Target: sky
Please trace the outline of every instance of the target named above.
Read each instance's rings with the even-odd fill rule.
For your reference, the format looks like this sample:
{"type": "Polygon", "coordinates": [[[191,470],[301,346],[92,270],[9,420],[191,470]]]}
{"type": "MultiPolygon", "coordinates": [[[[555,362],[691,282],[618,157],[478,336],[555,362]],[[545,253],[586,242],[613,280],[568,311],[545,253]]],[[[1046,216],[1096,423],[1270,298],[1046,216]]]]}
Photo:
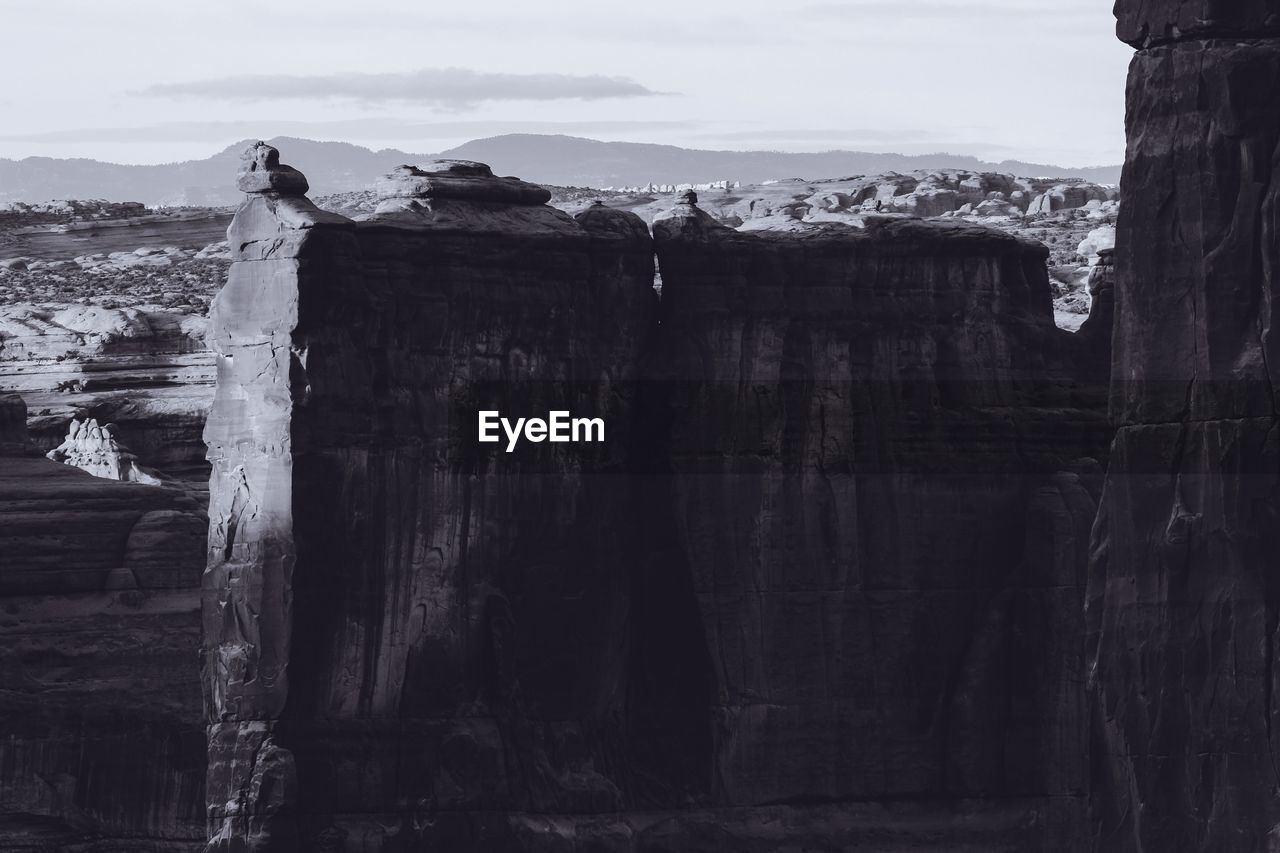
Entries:
{"type": "Polygon", "coordinates": [[[1124,78],[1132,51],[1115,39],[1111,0],[552,0],[304,0],[0,0],[7,67],[29,69],[27,75],[6,75],[0,90],[0,157],[88,157],[127,164],[204,158],[241,139],[290,135],[432,154],[471,139],[510,132],[561,133],[594,138],[733,150],[945,152],[1077,167],[1123,162],[1124,78]]]}

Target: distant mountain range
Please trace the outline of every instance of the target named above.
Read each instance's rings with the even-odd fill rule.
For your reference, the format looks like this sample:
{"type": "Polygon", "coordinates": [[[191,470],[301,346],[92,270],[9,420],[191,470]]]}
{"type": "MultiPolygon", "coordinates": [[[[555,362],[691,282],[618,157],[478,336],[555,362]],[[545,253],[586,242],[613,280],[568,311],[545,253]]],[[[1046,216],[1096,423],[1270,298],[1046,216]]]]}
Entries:
{"type": "MultiPolygon", "coordinates": [[[[490,164],[496,173],[557,186],[608,187],[707,182],[728,179],[748,184],[793,177],[816,179],[896,171],[943,168],[1010,173],[1022,177],[1080,178],[1100,183],[1119,183],[1120,166],[1073,168],[1016,161],[986,162],[974,157],[948,154],[912,155],[842,151],[814,153],[696,150],[667,145],[601,141],[561,135],[510,134],[472,141],[438,154],[413,154],[393,149],[374,151],[353,144],[280,137],[268,140],[282,152],[282,161],[303,171],[310,181],[312,196],[366,189],[381,174],[398,165],[443,157],[476,160],[490,164]]],[[[248,140],[234,144],[207,159],[156,165],[122,165],[87,159],[26,158],[21,160],[0,159],[0,202],[100,198],[115,201],[141,201],[150,205],[229,205],[241,200],[234,184],[240,154],[248,140]]]]}

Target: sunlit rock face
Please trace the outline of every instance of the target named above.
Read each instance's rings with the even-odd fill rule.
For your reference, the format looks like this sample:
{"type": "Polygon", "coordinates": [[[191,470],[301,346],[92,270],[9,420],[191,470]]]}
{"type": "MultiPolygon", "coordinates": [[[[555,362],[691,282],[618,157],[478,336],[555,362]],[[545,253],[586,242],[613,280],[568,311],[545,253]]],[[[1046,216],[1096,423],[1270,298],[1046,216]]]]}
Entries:
{"type": "Polygon", "coordinates": [[[112,424],[101,425],[94,419],[90,418],[84,421],[73,419],[65,439],[59,446],[45,454],[48,459],[79,468],[97,477],[116,481],[160,485],[162,481],[158,473],[139,465],[135,454],[117,440],[112,424]]]}
{"type": "Polygon", "coordinates": [[[1120,425],[1096,530],[1088,599],[1091,682],[1095,693],[1094,810],[1097,849],[1195,851],[1274,849],[1280,806],[1276,796],[1276,673],[1278,476],[1280,455],[1275,418],[1275,278],[1277,181],[1273,163],[1280,126],[1280,47],[1276,3],[1265,0],[1231,3],[1120,0],[1120,36],[1140,49],[1131,67],[1128,92],[1128,151],[1115,255],[1116,324],[1113,411],[1120,425]]]}
{"type": "Polygon", "coordinates": [[[204,782],[206,751],[196,662],[200,639],[197,591],[207,530],[204,509],[184,492],[102,479],[41,457],[25,440],[26,407],[17,395],[0,395],[0,684],[0,814],[0,850],[198,851],[205,837],[204,782]]]}
{"type": "Polygon", "coordinates": [[[375,212],[356,221],[320,211],[305,198],[306,180],[262,144],[248,150],[239,185],[248,195],[229,231],[235,262],[210,318],[219,385],[205,434],[212,466],[202,674],[209,725],[208,799],[210,850],[759,850],[888,838],[905,849],[936,849],[956,838],[992,849],[1028,849],[1084,827],[1086,733],[1079,638],[1087,535],[1097,502],[1100,457],[1110,437],[1095,365],[1109,360],[1109,341],[1054,328],[1043,248],[975,226],[901,221],[740,233],[714,223],[688,198],[649,232],[640,218],[596,204],[573,217],[546,206],[547,191],[463,160],[399,168],[381,180],[375,212]],[[605,443],[493,445],[475,441],[479,412],[539,417],[556,408],[606,421],[605,443]],[[661,307],[653,290],[655,247],[665,283],[661,307]]]}

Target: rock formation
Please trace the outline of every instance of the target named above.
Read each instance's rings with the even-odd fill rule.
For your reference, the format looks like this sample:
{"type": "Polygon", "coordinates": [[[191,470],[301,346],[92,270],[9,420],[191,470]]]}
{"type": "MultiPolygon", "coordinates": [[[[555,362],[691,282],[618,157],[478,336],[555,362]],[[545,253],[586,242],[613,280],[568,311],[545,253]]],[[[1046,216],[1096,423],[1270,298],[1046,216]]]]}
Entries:
{"type": "Polygon", "coordinates": [[[116,481],[161,485],[161,478],[157,473],[137,464],[137,457],[115,437],[113,424],[101,425],[91,418],[85,421],[73,419],[66,438],[61,445],[45,454],[48,459],[79,468],[95,476],[116,481]]]}
{"type": "MultiPolygon", "coordinates": [[[[1039,240],[1049,247],[1056,320],[1063,329],[1077,330],[1089,312],[1087,280],[1098,249],[1114,244],[1114,220],[1119,207],[1118,189],[1085,182],[1019,178],[1006,174],[940,170],[814,180],[794,179],[702,193],[699,206],[720,223],[746,231],[788,229],[801,231],[816,223],[841,223],[860,227],[869,216],[887,216],[954,219],[994,227],[1014,235],[1039,240]],[[1042,199],[1034,216],[1026,213],[1035,199],[1042,199]]],[[[610,206],[632,210],[649,222],[667,213],[678,200],[675,196],[608,197],[610,206]]],[[[569,203],[552,201],[572,211],[578,208],[569,203]]]]}
{"type": "Polygon", "coordinates": [[[356,221],[318,210],[305,197],[306,180],[261,143],[247,151],[239,186],[248,193],[229,231],[235,262],[210,318],[219,382],[206,433],[212,472],[202,671],[209,726],[208,806],[212,851],[409,850],[775,850],[787,845],[926,844],[941,836],[985,849],[1029,849],[1083,825],[1087,772],[1079,642],[1086,538],[1097,500],[1100,457],[1110,438],[1096,366],[1109,360],[1109,340],[1054,328],[1043,247],[975,226],[895,220],[742,233],[718,225],[688,192],[651,237],[639,217],[597,204],[572,217],[545,205],[547,191],[463,160],[396,169],[381,182],[375,212],[356,221]],[[525,443],[513,452],[475,441],[478,412],[541,416],[553,408],[606,420],[604,444],[525,443]],[[653,242],[665,279],[659,325],[653,242]]]}
{"type": "Polygon", "coordinates": [[[1120,424],[1096,529],[1088,598],[1088,624],[1096,732],[1094,737],[1096,849],[1112,851],[1265,851],[1277,846],[1280,806],[1277,791],[1277,624],[1280,602],[1277,574],[1280,455],[1276,424],[1274,321],[1277,175],[1273,163],[1280,132],[1280,41],[1274,0],[1222,3],[1199,0],[1119,0],[1119,35],[1139,50],[1131,66],[1128,93],[1128,151],[1115,257],[1116,323],[1112,412],[1120,424]]]}
{"type": "Polygon", "coordinates": [[[15,394],[2,394],[0,398],[0,444],[5,456],[29,455],[30,449],[28,445],[26,421],[26,406],[21,397],[15,394]]]}
{"type": "Polygon", "coordinates": [[[198,585],[207,530],[207,516],[195,500],[176,490],[110,482],[43,458],[25,440],[25,406],[17,394],[0,396],[0,684],[0,850],[109,852],[200,851],[205,834],[204,781],[206,754],[196,662],[199,643],[198,585]]]}
{"type": "Polygon", "coordinates": [[[204,580],[205,644],[203,675],[211,720],[208,800],[214,849],[387,849],[431,843],[458,850],[476,844],[474,833],[509,832],[513,813],[612,812],[624,803],[608,763],[619,746],[627,641],[627,549],[635,546],[623,503],[631,482],[617,474],[627,443],[625,390],[654,319],[653,254],[647,230],[637,217],[600,207],[573,218],[544,204],[547,191],[465,161],[399,169],[381,183],[378,211],[359,223],[317,210],[301,193],[302,179],[279,165],[274,149],[250,150],[241,184],[250,194],[230,228],[236,260],[211,317],[220,382],[206,433],[212,465],[210,559],[204,580]],[[536,444],[513,454],[476,442],[477,413],[488,408],[519,416],[563,409],[616,422],[603,446],[536,444]]]}
{"type": "Polygon", "coordinates": [[[1059,184],[1050,188],[1032,200],[1026,210],[1030,216],[1047,215],[1062,209],[1081,208],[1092,202],[1112,202],[1117,200],[1119,196],[1118,190],[1087,184],[1059,184]]]}
{"type": "Polygon", "coordinates": [[[172,255],[183,249],[198,249],[219,238],[229,222],[229,215],[222,209],[151,210],[136,202],[115,203],[98,200],[65,200],[43,204],[0,203],[0,257],[5,259],[33,255],[45,261],[68,260],[84,253],[84,246],[92,245],[104,252],[132,253],[139,245],[173,247],[172,255]]]}
{"type": "MultiPolygon", "coordinates": [[[[48,452],[64,440],[72,417],[119,424],[142,463],[188,483],[207,483],[208,471],[201,434],[213,394],[214,368],[203,339],[208,304],[225,279],[231,251],[225,240],[196,249],[230,221],[224,211],[150,213],[133,204],[70,202],[0,210],[0,387],[21,392],[31,408],[31,440],[48,452]]],[[[1114,216],[1098,203],[1027,221],[1022,215],[1029,196],[1058,182],[947,170],[906,175],[893,174],[817,181],[789,181],[760,186],[711,185],[703,195],[702,208],[725,223],[753,230],[828,221],[858,223],[867,214],[935,213],[1031,234],[1051,247],[1059,320],[1065,328],[1077,328],[1088,311],[1085,281],[1084,237],[1114,216]],[[912,194],[935,194],[923,203],[912,194]]],[[[598,195],[622,210],[631,205],[646,221],[670,207],[675,198],[634,197],[579,188],[553,188],[551,205],[575,213],[598,195]]],[[[371,190],[316,201],[347,216],[371,213],[384,202],[371,190]]]]}
{"type": "Polygon", "coordinates": [[[1088,284],[1088,290],[1091,298],[1089,315],[1077,333],[1078,337],[1085,341],[1084,348],[1095,355],[1094,376],[1099,383],[1106,382],[1110,378],[1115,310],[1115,276],[1114,249],[1106,248],[1099,251],[1097,262],[1091,269],[1088,284]]]}
{"type": "MultiPolygon", "coordinates": [[[[1026,215],[1034,202],[1036,218],[1080,209],[1101,220],[1114,216],[1118,203],[1118,189],[1081,181],[1061,182],[1054,180],[1023,178],[997,173],[978,173],[959,170],[937,170],[808,180],[794,179],[704,191],[701,206],[721,223],[751,228],[770,227],[770,220],[778,217],[818,222],[855,220],[864,213],[897,214],[923,217],[959,216],[1025,227],[1026,215]]],[[[682,189],[671,188],[664,192],[638,195],[630,198],[612,193],[609,204],[633,210],[648,221],[670,209],[682,189]]]]}
{"type": "Polygon", "coordinates": [[[212,397],[214,377],[212,358],[205,345],[206,318],[151,306],[116,308],[80,304],[41,306],[20,303],[0,306],[0,385],[22,394],[30,407],[32,438],[47,452],[63,442],[72,419],[94,418],[100,423],[116,423],[128,434],[132,448],[146,465],[179,477],[204,476],[207,471],[201,432],[212,397]]]}
{"type": "Polygon", "coordinates": [[[863,231],[834,226],[802,232],[739,232],[723,227],[687,199],[653,227],[664,282],[660,344],[664,460],[673,471],[667,494],[650,497],[652,538],[669,537],[642,578],[659,577],[687,593],[681,642],[700,651],[701,715],[715,721],[701,741],[650,751],[700,758],[714,798],[737,807],[781,802],[932,801],[939,810],[967,797],[1028,798],[1027,850],[1080,820],[1089,776],[1081,747],[1086,725],[1079,647],[1086,547],[1102,471],[1095,462],[1072,464],[1073,458],[1100,455],[1111,435],[1100,410],[1107,362],[1105,349],[1086,360],[1077,337],[1053,327],[1043,247],[971,225],[873,219],[863,231]],[[1084,364],[1102,368],[1085,380],[1084,364]]]}

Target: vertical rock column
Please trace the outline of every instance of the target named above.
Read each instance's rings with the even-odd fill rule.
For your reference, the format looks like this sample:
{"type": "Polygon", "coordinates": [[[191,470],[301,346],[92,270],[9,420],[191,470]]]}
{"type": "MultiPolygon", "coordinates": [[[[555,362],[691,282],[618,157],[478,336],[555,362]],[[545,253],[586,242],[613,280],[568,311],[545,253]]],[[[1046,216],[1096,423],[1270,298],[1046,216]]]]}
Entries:
{"type": "Polygon", "coordinates": [[[1130,68],[1127,117],[1128,145],[1115,257],[1116,322],[1112,411],[1120,426],[1094,537],[1087,615],[1095,707],[1093,807],[1097,849],[1110,851],[1261,851],[1280,843],[1280,768],[1276,664],[1280,590],[1280,449],[1276,431],[1275,372],[1279,363],[1274,329],[1280,253],[1277,213],[1280,196],[1280,3],[1275,0],[1119,0],[1119,36],[1139,50],[1130,68]]]}
{"type": "Polygon", "coordinates": [[[211,335],[218,357],[218,392],[206,435],[212,459],[210,560],[205,579],[205,679],[211,716],[209,794],[213,851],[473,849],[482,836],[491,849],[523,849],[508,837],[519,813],[619,811],[628,774],[619,765],[628,642],[629,561],[636,545],[626,477],[630,382],[654,319],[652,243],[639,217],[597,205],[575,218],[546,205],[549,191],[462,160],[398,168],[378,182],[378,210],[356,223],[320,212],[301,195],[306,183],[264,146],[251,151],[240,187],[250,194],[229,231],[236,260],[215,305],[211,335]],[[518,442],[479,443],[478,412],[543,419],[556,410],[605,420],[604,443],[518,442]]]}
{"type": "Polygon", "coordinates": [[[212,305],[209,341],[216,355],[219,387],[204,433],[211,465],[209,553],[202,589],[204,643],[202,669],[209,729],[208,795],[211,850],[291,850],[294,833],[288,814],[297,793],[293,755],[276,741],[274,730],[288,699],[293,575],[296,550],[293,529],[292,429],[295,406],[306,404],[306,345],[299,312],[304,290],[317,299],[327,280],[342,276],[342,265],[333,253],[354,255],[353,223],[317,209],[305,197],[307,182],[302,174],[280,163],[276,150],[261,143],[247,150],[237,186],[247,195],[228,231],[234,259],[227,283],[212,305]]]}

